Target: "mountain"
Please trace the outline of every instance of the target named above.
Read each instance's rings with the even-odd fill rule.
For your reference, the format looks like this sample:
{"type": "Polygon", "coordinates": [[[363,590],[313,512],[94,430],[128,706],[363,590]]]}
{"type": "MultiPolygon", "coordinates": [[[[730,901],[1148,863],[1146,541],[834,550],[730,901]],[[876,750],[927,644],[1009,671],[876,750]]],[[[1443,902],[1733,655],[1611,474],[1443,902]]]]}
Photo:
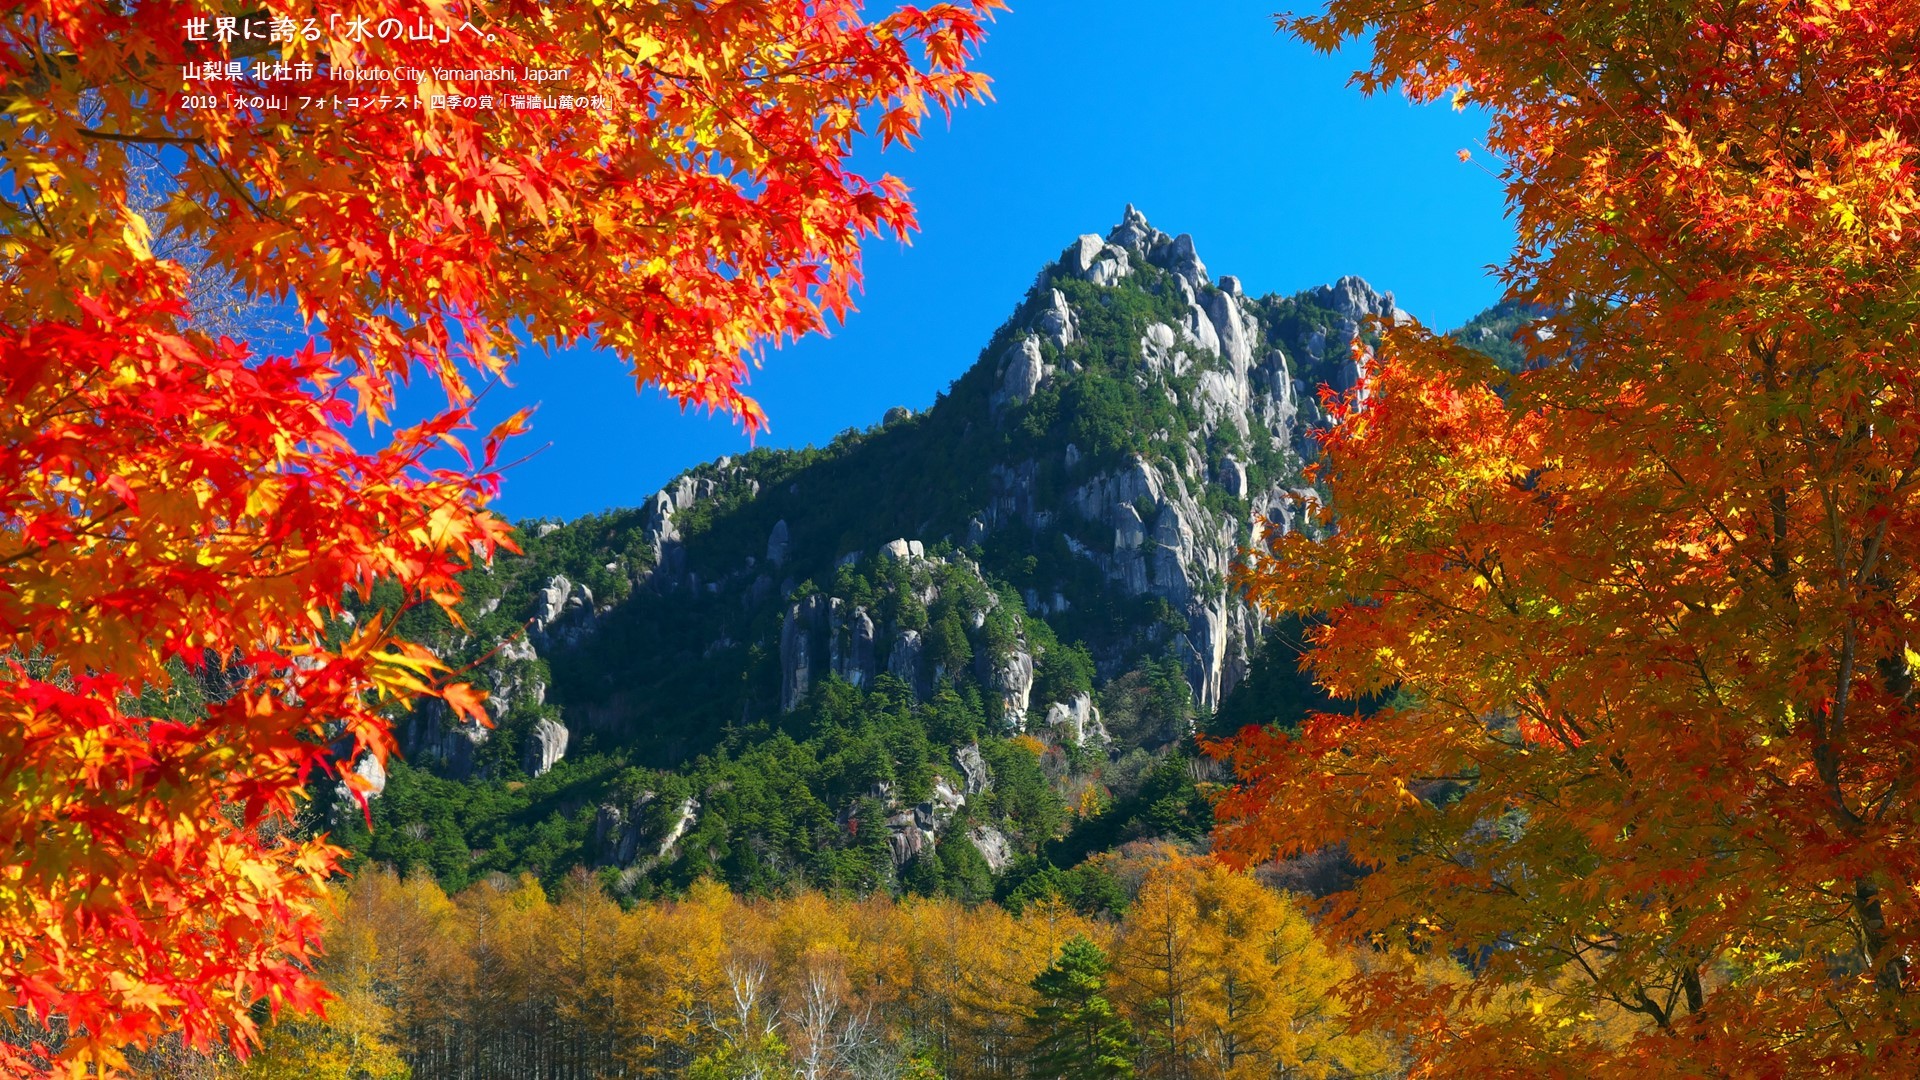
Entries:
{"type": "MultiPolygon", "coordinates": [[[[1033,876],[1065,874],[1088,853],[1143,835],[1203,836],[1206,769],[1189,751],[1195,723],[1289,720],[1311,696],[1285,647],[1260,660],[1273,628],[1228,585],[1234,556],[1268,528],[1299,529],[1319,495],[1304,474],[1322,417],[1317,388],[1351,389],[1363,373],[1347,345],[1372,319],[1405,320],[1391,298],[1354,277],[1288,297],[1249,298],[1233,276],[1211,277],[1189,236],[1168,237],[1131,206],[1108,236],[1082,235],[1046,268],[972,368],[922,414],[896,407],[877,425],[801,451],[760,450],[689,469],[637,509],[520,526],[523,552],[468,575],[462,630],[425,609],[406,612],[401,627],[488,686],[495,728],[459,727],[435,704],[398,720],[405,755],[372,805],[371,835],[337,792],[328,792],[336,838],[367,858],[430,869],[452,888],[482,873],[595,867],[611,889],[641,897],[713,874],[745,890],[778,890],[801,879],[825,887],[1007,895],[1033,876]]],[[[1525,313],[1495,310],[1469,326],[1492,347],[1508,346],[1525,313]]],[[[368,611],[398,599],[376,592],[368,611]]]]}

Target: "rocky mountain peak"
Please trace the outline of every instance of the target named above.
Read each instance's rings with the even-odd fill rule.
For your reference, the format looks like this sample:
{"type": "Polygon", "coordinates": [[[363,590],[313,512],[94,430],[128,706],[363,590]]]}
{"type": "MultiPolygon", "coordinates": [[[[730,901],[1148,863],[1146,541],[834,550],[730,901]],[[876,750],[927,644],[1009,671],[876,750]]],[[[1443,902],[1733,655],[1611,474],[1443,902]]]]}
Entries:
{"type": "Polygon", "coordinates": [[[1153,227],[1144,214],[1132,204],[1128,204],[1121,221],[1108,235],[1106,243],[1127,251],[1132,257],[1169,271],[1197,292],[1210,284],[1205,266],[1197,253],[1193,239],[1188,233],[1172,236],[1153,227]]]}
{"type": "Polygon", "coordinates": [[[1304,295],[1320,306],[1327,308],[1348,319],[1359,321],[1375,317],[1397,324],[1410,321],[1411,316],[1396,306],[1392,292],[1379,292],[1360,276],[1348,275],[1340,278],[1335,283],[1308,290],[1304,295]]]}
{"type": "Polygon", "coordinates": [[[859,701],[928,723],[915,786],[875,789],[864,811],[842,797],[827,815],[852,843],[859,821],[884,823],[897,868],[961,837],[996,871],[1033,846],[1032,828],[988,795],[1016,778],[995,775],[982,748],[1042,745],[1058,760],[1114,760],[1175,747],[1253,671],[1266,623],[1230,585],[1234,560],[1266,531],[1312,529],[1319,495],[1303,469],[1316,455],[1323,383],[1344,391],[1360,383],[1365,359],[1349,346],[1381,321],[1406,319],[1392,298],[1354,275],[1289,296],[1250,296],[1237,276],[1212,276],[1190,235],[1168,235],[1130,205],[1111,231],[1078,236],[1038,278],[968,371],[927,410],[893,409],[871,427],[801,451],[758,450],[690,468],[633,509],[523,529],[524,556],[504,556],[469,582],[468,629],[449,628],[435,649],[486,679],[495,729],[456,728],[444,710],[424,709],[401,727],[407,758],[448,776],[558,784],[569,751],[586,762],[612,752],[654,771],[596,805],[591,856],[638,874],[683,857],[683,839],[737,819],[724,786],[682,791],[672,771],[748,751],[772,733],[802,741],[825,716],[840,731],[859,701]]]}

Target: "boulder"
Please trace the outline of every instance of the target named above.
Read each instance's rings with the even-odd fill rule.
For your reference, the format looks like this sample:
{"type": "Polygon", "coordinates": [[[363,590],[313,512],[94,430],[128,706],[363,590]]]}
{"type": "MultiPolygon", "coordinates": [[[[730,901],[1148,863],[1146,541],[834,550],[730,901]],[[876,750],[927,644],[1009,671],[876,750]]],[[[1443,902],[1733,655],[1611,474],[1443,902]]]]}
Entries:
{"type": "Polygon", "coordinates": [[[1064,261],[1067,267],[1075,274],[1084,277],[1088,274],[1108,245],[1098,236],[1091,233],[1079,236],[1068,249],[1064,261]]]}
{"type": "Polygon", "coordinates": [[[1067,269],[1077,277],[1103,287],[1114,285],[1131,274],[1132,270],[1128,252],[1125,248],[1103,241],[1095,234],[1082,235],[1070,248],[1064,260],[1067,269]]]}

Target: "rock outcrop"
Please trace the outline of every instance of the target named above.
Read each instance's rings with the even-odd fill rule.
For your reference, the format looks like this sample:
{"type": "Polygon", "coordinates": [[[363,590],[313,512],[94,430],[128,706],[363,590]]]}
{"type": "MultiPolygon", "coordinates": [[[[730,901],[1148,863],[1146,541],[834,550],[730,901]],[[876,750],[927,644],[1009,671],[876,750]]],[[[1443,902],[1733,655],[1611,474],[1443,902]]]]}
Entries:
{"type": "Polygon", "coordinates": [[[1063,349],[1077,339],[1077,318],[1060,289],[1052,289],[1049,293],[1049,304],[1035,321],[1035,329],[1058,348],[1063,349]]]}
{"type": "Polygon", "coordinates": [[[992,774],[985,762],[977,743],[971,743],[959,748],[955,754],[956,763],[962,775],[966,794],[978,794],[991,790],[993,785],[992,774]]]}
{"type": "Polygon", "coordinates": [[[1096,235],[1082,235],[1068,251],[1067,264],[1077,276],[1096,285],[1112,286],[1129,276],[1132,270],[1127,249],[1103,240],[1096,235]]]}
{"type": "Polygon", "coordinates": [[[625,805],[605,804],[598,807],[590,839],[599,864],[622,867],[645,866],[672,859],[682,838],[699,822],[700,802],[691,796],[681,799],[663,829],[657,824],[659,815],[654,809],[659,798],[654,791],[642,791],[625,805]],[[656,824],[649,825],[650,810],[656,824]]]}
{"type": "Polygon", "coordinates": [[[791,542],[788,524],[783,518],[772,527],[766,546],[766,561],[776,567],[783,566],[787,560],[791,542]]]}
{"type": "Polygon", "coordinates": [[[475,775],[477,750],[488,742],[493,729],[453,717],[448,709],[438,700],[428,700],[413,711],[404,727],[400,741],[411,763],[434,764],[445,774],[456,779],[466,779],[475,775]]]}
{"type": "Polygon", "coordinates": [[[567,727],[545,717],[538,719],[528,737],[523,766],[530,776],[537,777],[542,776],[564,757],[569,739],[567,727]]]}
{"type": "Polygon", "coordinates": [[[591,632],[591,625],[597,614],[592,590],[583,583],[572,582],[564,575],[556,573],[536,595],[536,601],[529,632],[540,641],[565,646],[576,643],[581,635],[591,632]]]}
{"type": "MultiPolygon", "coordinates": [[[[831,674],[857,687],[869,687],[882,672],[900,679],[911,688],[916,700],[925,700],[944,671],[927,657],[927,631],[878,621],[869,606],[815,593],[790,602],[782,618],[778,647],[781,712],[795,711],[821,679],[831,674]]],[[[937,603],[941,593],[932,580],[937,567],[957,568],[976,581],[990,604],[997,603],[978,566],[963,555],[951,552],[939,561],[931,558],[920,540],[897,539],[880,547],[877,557],[903,565],[914,585],[913,600],[923,611],[937,603]]],[[[1022,640],[1005,665],[981,673],[1003,697],[1010,718],[1024,718],[1034,675],[1034,659],[1022,640]]],[[[978,630],[983,622],[983,612],[974,612],[971,629],[978,630]]],[[[858,552],[848,565],[859,563],[858,552]]]]}
{"type": "Polygon", "coordinates": [[[1025,731],[1027,713],[1030,705],[1035,673],[1034,658],[1023,648],[1015,648],[999,661],[995,668],[995,687],[1001,695],[1006,725],[1010,731],[1025,731]]]}
{"type": "Polygon", "coordinates": [[[943,777],[936,778],[930,799],[908,808],[892,806],[886,820],[889,850],[896,869],[904,866],[922,853],[933,849],[957,813],[966,803],[966,797],[952,788],[943,777]]]}
{"type": "Polygon", "coordinates": [[[1030,335],[1021,339],[1003,358],[999,386],[991,400],[991,406],[996,413],[1029,400],[1053,372],[1053,368],[1045,363],[1038,336],[1030,335]]]}
{"type": "MultiPolygon", "coordinates": [[[[369,753],[362,755],[354,765],[353,772],[365,782],[364,796],[370,802],[383,794],[387,781],[387,772],[376,757],[369,753]]],[[[353,789],[343,780],[335,783],[333,816],[336,820],[345,814],[358,813],[357,799],[353,789]]]]}
{"type": "Polygon", "coordinates": [[[782,625],[779,649],[779,668],[781,675],[781,710],[790,713],[803,701],[813,684],[816,626],[824,605],[823,599],[815,594],[790,605],[782,625]]]}
{"type": "MultiPolygon", "coordinates": [[[[1300,303],[1333,313],[1333,325],[1288,322],[1282,302],[1248,300],[1238,279],[1224,277],[1216,288],[1190,235],[1168,236],[1132,207],[1106,238],[1083,236],[1064,255],[1063,272],[1108,286],[1126,276],[1099,267],[1159,267],[1185,314],[1177,324],[1151,323],[1139,341],[1137,387],[1193,410],[1185,441],[1155,432],[1152,449],[1074,480],[1063,507],[1040,496],[1040,461],[1004,461],[989,472],[989,498],[967,525],[970,544],[1013,521],[1038,534],[1063,525],[1055,516],[1064,507],[1092,530],[1066,525],[1070,548],[1128,596],[1157,596],[1183,617],[1169,644],[1184,658],[1197,707],[1214,709],[1243,673],[1264,625],[1263,617],[1226,588],[1235,554],[1271,521],[1283,531],[1300,527],[1302,501],[1316,498],[1296,470],[1316,452],[1310,428],[1322,421],[1317,403],[1303,415],[1322,381],[1346,390],[1360,379],[1362,362],[1345,346],[1373,320],[1406,319],[1391,298],[1353,277],[1303,294],[1300,303]],[[1216,458],[1207,449],[1222,442],[1245,447],[1257,438],[1268,442],[1251,455],[1238,450],[1216,458]],[[1269,326],[1311,325],[1294,340],[1272,341],[1269,326]],[[1231,502],[1224,513],[1206,495],[1217,487],[1231,502]],[[1191,380],[1191,397],[1183,397],[1174,381],[1191,380]],[[1279,472],[1256,461],[1297,463],[1279,472]],[[1087,535],[1103,537],[1096,545],[1075,538],[1087,535]]],[[[1030,368],[1004,367],[995,409],[1010,409],[1041,367],[1037,349],[1030,368]]],[[[1020,703],[1025,664],[1010,656],[996,661],[994,682],[1010,711],[1020,703]]],[[[1081,320],[1058,290],[1048,291],[1035,328],[1046,335],[1081,320]]],[[[1045,615],[1071,609],[1071,594],[1055,599],[1041,589],[1029,597],[1029,609],[1045,615]]],[[[1078,448],[1067,447],[1068,475],[1082,470],[1078,448]]]]}
{"type": "Polygon", "coordinates": [[[968,832],[967,837],[993,872],[997,874],[1011,866],[1014,861],[1014,851],[1009,839],[997,828],[990,826],[976,826],[968,832]]]}
{"type": "Polygon", "coordinates": [[[1045,720],[1047,728],[1065,741],[1082,746],[1104,745],[1110,741],[1110,736],[1101,720],[1099,710],[1093,706],[1090,693],[1078,693],[1068,702],[1049,705],[1045,720]]]}

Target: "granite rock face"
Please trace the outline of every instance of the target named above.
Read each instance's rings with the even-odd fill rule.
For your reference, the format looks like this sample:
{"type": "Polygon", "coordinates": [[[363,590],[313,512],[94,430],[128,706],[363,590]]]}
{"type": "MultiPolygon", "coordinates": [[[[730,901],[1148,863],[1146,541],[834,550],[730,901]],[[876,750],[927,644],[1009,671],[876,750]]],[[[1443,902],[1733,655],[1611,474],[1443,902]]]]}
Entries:
{"type": "Polygon", "coordinates": [[[997,412],[1010,406],[1019,405],[1029,400],[1053,372],[1052,366],[1045,364],[1038,336],[1028,335],[1004,356],[999,390],[992,397],[992,407],[997,412]]]}
{"type": "Polygon", "coordinates": [[[524,765],[525,770],[532,778],[542,776],[564,757],[569,739],[567,727],[547,718],[537,720],[527,742],[524,765]]]}
{"type": "MultiPolygon", "coordinates": [[[[1197,708],[1214,709],[1246,671],[1265,619],[1226,587],[1236,553],[1268,525],[1287,531],[1299,528],[1317,497],[1297,469],[1317,453],[1311,430],[1322,421],[1315,392],[1322,382],[1342,391],[1356,386],[1364,367],[1345,345],[1375,321],[1405,320],[1391,298],[1352,276],[1303,294],[1296,307],[1331,312],[1333,321],[1316,323],[1293,339],[1277,340],[1275,330],[1291,327],[1284,301],[1248,299],[1239,278],[1224,277],[1216,288],[1192,237],[1159,231],[1132,206],[1105,239],[1086,235],[1067,251],[1061,271],[1098,284],[1100,265],[1152,266],[1166,272],[1163,288],[1184,313],[1176,323],[1151,322],[1139,340],[1135,387],[1192,410],[1185,439],[1155,432],[1153,450],[1086,473],[1076,448],[1070,448],[1066,498],[1052,502],[1041,493],[1039,460],[1009,460],[990,469],[988,497],[969,526],[968,540],[975,543],[1012,524],[1035,534],[1065,527],[1071,547],[1125,595],[1159,598],[1185,619],[1170,644],[1185,661],[1197,708]],[[1261,458],[1291,463],[1279,470],[1254,465],[1261,458]],[[1227,510],[1208,495],[1215,490],[1228,497],[1227,510]],[[1247,450],[1209,451],[1222,443],[1247,450]]],[[[1038,326],[1078,325],[1085,320],[1056,288],[1042,294],[1038,326]]],[[[1029,608],[1045,614],[1061,610],[1041,592],[1029,608]]],[[[1007,688],[1021,682],[1016,675],[999,680],[1007,688]]]]}
{"type": "Polygon", "coordinates": [[[1035,673],[1034,658],[1024,648],[1015,648],[1001,660],[995,670],[995,688],[1001,693],[1004,712],[1010,730],[1024,730],[1026,713],[1030,706],[1035,673]]]}
{"type": "Polygon", "coordinates": [[[1098,286],[1109,287],[1117,284],[1132,273],[1130,258],[1126,248],[1102,240],[1096,235],[1089,234],[1080,237],[1068,251],[1068,265],[1077,276],[1098,286]]]}
{"type": "Polygon", "coordinates": [[[476,775],[476,752],[490,740],[492,729],[467,721],[457,720],[438,699],[429,699],[413,712],[402,729],[400,743],[413,764],[433,764],[445,774],[456,779],[466,779],[476,775]]]}
{"type": "Polygon", "coordinates": [[[993,783],[992,774],[985,762],[977,743],[971,743],[959,748],[955,755],[957,765],[962,775],[966,794],[978,794],[992,790],[993,783]]]}
{"type": "Polygon", "coordinates": [[[1013,864],[1015,857],[1013,847],[1006,835],[993,825],[974,826],[968,833],[967,838],[977,850],[992,871],[997,874],[1005,870],[1013,864]]]}
{"type": "Polygon", "coordinates": [[[1104,745],[1112,739],[1101,721],[1099,710],[1093,705],[1091,695],[1086,693],[1078,693],[1068,702],[1049,705],[1045,720],[1047,728],[1066,741],[1078,745],[1104,745]]]}
{"type": "Polygon", "coordinates": [[[790,713],[805,697],[813,684],[816,651],[815,642],[819,635],[819,624],[825,604],[822,597],[814,595],[789,605],[782,627],[779,648],[779,668],[781,675],[781,710],[790,713]]]}
{"type": "Polygon", "coordinates": [[[1064,349],[1076,340],[1077,318],[1060,289],[1051,289],[1050,294],[1050,304],[1035,321],[1035,329],[1046,339],[1052,341],[1056,348],[1064,349]]]}

